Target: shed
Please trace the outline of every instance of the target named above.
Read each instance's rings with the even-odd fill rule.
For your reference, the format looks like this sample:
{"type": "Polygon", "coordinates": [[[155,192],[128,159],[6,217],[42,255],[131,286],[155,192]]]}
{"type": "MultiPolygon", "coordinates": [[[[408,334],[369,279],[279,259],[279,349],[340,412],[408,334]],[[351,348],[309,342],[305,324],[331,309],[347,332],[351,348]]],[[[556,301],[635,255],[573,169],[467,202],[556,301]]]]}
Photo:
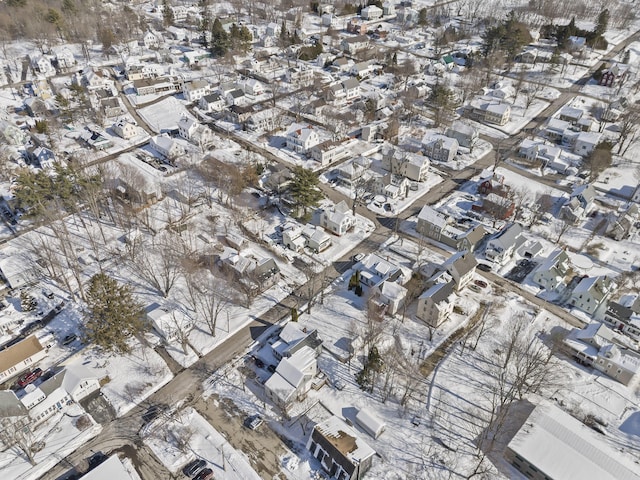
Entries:
{"type": "Polygon", "coordinates": [[[375,416],[368,410],[364,409],[360,409],[356,417],[356,423],[364,430],[375,439],[376,439],[382,434],[387,425],[375,416]]]}

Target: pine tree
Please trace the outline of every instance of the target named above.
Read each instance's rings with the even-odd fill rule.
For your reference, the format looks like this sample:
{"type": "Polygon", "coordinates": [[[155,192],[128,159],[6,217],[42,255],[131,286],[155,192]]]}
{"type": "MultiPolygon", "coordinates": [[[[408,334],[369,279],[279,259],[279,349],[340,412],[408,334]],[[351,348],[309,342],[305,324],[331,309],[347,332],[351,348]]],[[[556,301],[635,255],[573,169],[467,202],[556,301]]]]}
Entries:
{"type": "Polygon", "coordinates": [[[319,201],[324,197],[318,187],[319,181],[317,174],[302,167],[295,167],[294,172],[294,177],[290,186],[290,193],[298,209],[303,208],[306,216],[308,208],[317,206],[319,201]]]}
{"type": "Polygon", "coordinates": [[[226,55],[231,45],[231,41],[228,34],[224,29],[220,20],[216,18],[213,24],[211,33],[212,33],[211,43],[210,50],[213,56],[217,57],[221,57],[226,55]]]}
{"type": "Polygon", "coordinates": [[[168,0],[163,0],[162,13],[164,26],[166,27],[174,25],[175,21],[175,19],[173,11],[170,6],[168,2],[168,0]]]}
{"type": "Polygon", "coordinates": [[[147,324],[143,317],[144,311],[142,307],[133,297],[131,289],[128,285],[120,285],[117,281],[103,273],[98,273],[91,278],[87,297],[87,303],[89,310],[88,318],[84,326],[84,336],[85,340],[108,352],[125,353],[130,352],[131,348],[127,341],[130,336],[139,334],[147,329],[147,324]]]}

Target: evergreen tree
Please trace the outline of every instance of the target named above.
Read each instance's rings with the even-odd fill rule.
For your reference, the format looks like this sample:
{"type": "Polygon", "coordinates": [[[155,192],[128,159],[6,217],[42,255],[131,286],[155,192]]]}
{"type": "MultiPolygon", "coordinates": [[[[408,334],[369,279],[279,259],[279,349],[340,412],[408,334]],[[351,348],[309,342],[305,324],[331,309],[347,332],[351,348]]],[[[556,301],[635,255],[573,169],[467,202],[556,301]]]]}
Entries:
{"type": "Polygon", "coordinates": [[[302,207],[306,216],[308,208],[317,206],[319,201],[324,197],[318,187],[319,183],[318,175],[311,171],[298,166],[293,170],[294,176],[290,186],[290,192],[298,210],[302,207]]]}
{"type": "Polygon", "coordinates": [[[124,285],[120,285],[117,281],[103,273],[98,273],[91,278],[88,291],[87,302],[89,313],[84,326],[84,335],[85,341],[89,342],[108,352],[123,353],[129,353],[131,348],[127,341],[130,336],[139,334],[147,329],[147,324],[143,317],[144,311],[141,305],[133,297],[131,287],[124,285]]]}
{"type": "Polygon", "coordinates": [[[170,6],[168,0],[163,0],[162,13],[163,21],[163,25],[166,27],[174,25],[175,21],[175,19],[173,11],[170,6]]]}
{"type": "Polygon", "coordinates": [[[598,16],[595,28],[593,32],[596,37],[602,36],[607,30],[610,14],[608,9],[604,9],[598,16]]]}
{"type": "Polygon", "coordinates": [[[424,7],[419,10],[418,17],[418,24],[422,26],[423,26],[427,25],[428,21],[427,16],[427,8],[424,7]]]}
{"type": "Polygon", "coordinates": [[[231,42],[228,34],[224,29],[220,20],[216,18],[213,24],[211,34],[212,32],[210,50],[213,56],[217,57],[221,57],[227,54],[231,45],[231,42]]]}

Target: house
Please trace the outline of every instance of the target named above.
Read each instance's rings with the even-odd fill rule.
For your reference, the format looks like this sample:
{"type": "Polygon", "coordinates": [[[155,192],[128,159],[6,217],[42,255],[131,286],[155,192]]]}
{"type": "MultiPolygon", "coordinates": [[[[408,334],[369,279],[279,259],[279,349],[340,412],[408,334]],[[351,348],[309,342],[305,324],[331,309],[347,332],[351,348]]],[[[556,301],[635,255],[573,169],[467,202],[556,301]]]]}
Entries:
{"type": "Polygon", "coordinates": [[[289,357],[282,358],[279,362],[275,372],[264,384],[265,394],[273,403],[281,409],[286,412],[294,401],[304,399],[311,386],[312,380],[316,375],[318,371],[317,364],[317,352],[308,346],[303,346],[289,357]]]}
{"type": "Polygon", "coordinates": [[[301,329],[296,322],[288,322],[282,329],[278,335],[277,339],[271,343],[271,352],[274,357],[279,360],[290,357],[300,350],[305,348],[309,348],[313,350],[318,357],[322,350],[322,340],[319,338],[316,330],[307,331],[307,329],[301,329]]]}
{"type": "Polygon", "coordinates": [[[422,141],[423,153],[433,160],[446,163],[454,160],[458,152],[459,144],[457,140],[453,138],[439,134],[427,134],[422,141]]]}
{"type": "Polygon", "coordinates": [[[190,103],[197,102],[206,95],[208,95],[211,91],[211,85],[205,80],[196,80],[189,82],[185,82],[182,88],[182,90],[185,100],[190,103]]]}
{"type": "Polygon", "coordinates": [[[582,278],[572,292],[569,303],[573,306],[591,315],[595,318],[602,318],[606,309],[607,304],[613,293],[615,285],[612,279],[606,276],[587,277],[582,278]]]}
{"type": "Polygon", "coordinates": [[[568,106],[565,106],[560,109],[559,114],[559,119],[563,121],[567,121],[573,125],[575,125],[580,121],[584,114],[584,112],[582,109],[568,106]]]}
{"type": "Polygon", "coordinates": [[[288,68],[285,73],[285,77],[286,81],[296,86],[301,87],[312,85],[314,81],[314,70],[310,68],[305,65],[301,65],[288,68]]]}
{"type": "Polygon", "coordinates": [[[626,338],[616,333],[602,323],[594,322],[581,329],[574,328],[567,335],[563,341],[563,347],[576,361],[600,371],[612,378],[625,385],[635,383],[640,366],[640,354],[635,348],[631,348],[632,343],[626,338]]]}
{"type": "Polygon", "coordinates": [[[23,146],[27,141],[29,137],[27,132],[8,122],[0,120],[0,136],[4,140],[6,144],[16,146],[23,146]]]}
{"type": "Polygon", "coordinates": [[[415,99],[428,97],[431,93],[432,89],[428,85],[423,82],[418,82],[411,84],[407,90],[407,93],[410,98],[415,98],[415,99]]]}
{"type": "Polygon", "coordinates": [[[386,428],[386,424],[378,418],[368,409],[363,408],[358,411],[356,415],[356,423],[365,431],[371,436],[376,439],[383,433],[386,428]]]}
{"type": "Polygon", "coordinates": [[[543,166],[551,166],[557,162],[560,158],[562,150],[558,147],[546,144],[541,142],[528,139],[524,139],[521,143],[518,150],[518,155],[532,162],[541,162],[543,166]]]}
{"type": "Polygon", "coordinates": [[[33,284],[41,278],[41,273],[36,265],[31,265],[19,256],[10,256],[8,257],[0,258],[0,279],[3,279],[9,288],[13,290],[33,284]]]}
{"type": "Polygon", "coordinates": [[[13,377],[27,370],[36,366],[39,361],[46,357],[49,349],[45,349],[35,335],[32,335],[0,351],[0,382],[4,382],[13,377]]]}
{"type": "Polygon", "coordinates": [[[338,141],[328,140],[315,145],[311,149],[311,158],[324,166],[350,158],[352,154],[351,147],[352,143],[348,141],[338,141]]]}
{"type": "Polygon", "coordinates": [[[590,154],[597,146],[600,142],[601,138],[601,134],[597,132],[580,132],[575,139],[574,142],[573,152],[577,154],[582,156],[586,156],[590,154]]]}
{"type": "Polygon", "coordinates": [[[108,97],[100,100],[100,106],[101,110],[106,118],[113,118],[121,115],[124,111],[120,102],[117,97],[108,97]]]}
{"type": "Polygon", "coordinates": [[[522,473],[524,477],[536,480],[557,479],[605,480],[639,480],[638,468],[634,461],[634,457],[626,452],[622,453],[610,442],[603,441],[603,436],[552,403],[545,403],[535,407],[526,419],[517,433],[513,436],[505,450],[505,459],[522,473]]]}
{"type": "Polygon", "coordinates": [[[90,148],[97,150],[103,150],[109,148],[113,146],[113,142],[109,139],[103,131],[99,130],[95,127],[85,127],[85,129],[78,138],[90,148]]]}
{"type": "Polygon", "coordinates": [[[480,206],[472,205],[473,210],[479,210],[484,212],[492,218],[502,220],[507,220],[512,217],[515,211],[515,202],[506,196],[500,195],[498,193],[490,192],[482,199],[482,205],[480,206]]]}
{"type": "Polygon", "coordinates": [[[358,36],[346,38],[342,40],[341,44],[341,49],[346,53],[352,55],[357,53],[368,48],[369,44],[369,37],[366,35],[358,35],[358,36]]]}
{"type": "Polygon", "coordinates": [[[504,227],[497,236],[488,241],[485,252],[485,257],[494,263],[503,264],[510,259],[516,249],[527,240],[523,235],[523,229],[521,225],[517,223],[513,223],[504,227]]]}
{"type": "Polygon", "coordinates": [[[392,281],[396,282],[404,280],[404,273],[400,267],[386,260],[373,252],[363,259],[359,264],[360,282],[366,286],[371,287],[376,287],[386,281],[392,281]]]}
{"type": "Polygon", "coordinates": [[[246,95],[257,96],[264,94],[265,92],[264,88],[261,82],[252,78],[249,78],[239,84],[243,91],[246,95]]]}
{"type": "Polygon", "coordinates": [[[390,1],[389,1],[382,3],[383,15],[386,16],[390,16],[395,15],[396,12],[395,7],[395,3],[390,1]]]}
{"type": "Polygon", "coordinates": [[[358,77],[363,78],[367,77],[372,73],[381,68],[374,60],[370,60],[362,62],[354,63],[349,70],[349,74],[358,77]]]}
{"type": "Polygon", "coordinates": [[[479,133],[477,129],[460,121],[454,121],[450,127],[446,130],[446,136],[453,138],[458,142],[459,146],[471,149],[474,147],[479,139],[479,133]]]}
{"type": "Polygon", "coordinates": [[[286,147],[289,149],[298,153],[305,154],[309,152],[311,148],[319,143],[319,138],[317,132],[312,125],[295,124],[295,123],[290,126],[286,133],[286,147]]]}
{"type": "Polygon", "coordinates": [[[367,32],[368,24],[361,19],[357,17],[352,17],[347,23],[346,28],[347,32],[358,35],[365,35],[367,32]]]}
{"type": "Polygon", "coordinates": [[[303,228],[302,234],[306,240],[306,246],[314,252],[319,253],[329,248],[332,244],[332,239],[323,228],[308,224],[303,228]]]}
{"type": "Polygon", "coordinates": [[[187,140],[190,140],[199,126],[199,124],[194,118],[183,115],[178,122],[178,132],[181,137],[187,140]]]}
{"type": "Polygon", "coordinates": [[[396,175],[401,175],[413,181],[420,182],[426,181],[428,174],[430,162],[428,157],[422,155],[399,150],[392,147],[383,149],[382,166],[388,171],[396,175]]]}
{"type": "Polygon", "coordinates": [[[49,58],[42,55],[37,55],[31,56],[30,54],[30,60],[31,66],[34,71],[43,75],[46,77],[52,76],[56,74],[55,68],[53,66],[49,58]]]}
{"type": "Polygon", "coordinates": [[[518,57],[518,58],[520,62],[525,63],[533,64],[536,62],[538,55],[538,49],[534,48],[522,51],[518,57]]]}
{"type": "Polygon", "coordinates": [[[375,5],[369,5],[362,9],[360,15],[362,19],[370,21],[374,21],[380,19],[383,15],[383,10],[375,5]]]}
{"type": "Polygon", "coordinates": [[[379,305],[384,306],[385,312],[390,315],[395,315],[404,302],[408,291],[405,287],[395,282],[389,281],[384,281],[376,287],[375,300],[379,305]]]}
{"type": "Polygon", "coordinates": [[[640,340],[640,315],[634,311],[631,307],[614,301],[610,301],[604,314],[603,322],[609,327],[630,337],[636,341],[640,340]]]}
{"type": "Polygon", "coordinates": [[[115,134],[124,139],[128,140],[138,135],[139,131],[138,127],[125,119],[120,119],[112,125],[112,129],[115,134]]]}
{"type": "Polygon", "coordinates": [[[355,226],[356,220],[351,210],[343,199],[342,201],[330,208],[323,209],[320,215],[320,225],[325,229],[339,236],[343,235],[355,226]]]}
{"type": "Polygon", "coordinates": [[[568,276],[571,270],[569,258],[565,250],[559,249],[551,253],[544,262],[540,264],[534,273],[533,278],[533,282],[542,288],[551,291],[555,290],[559,287],[565,285],[565,280],[568,276]]]}
{"type": "Polygon", "coordinates": [[[561,213],[562,217],[574,223],[577,223],[586,217],[594,205],[596,194],[596,192],[592,184],[586,184],[575,187],[566,202],[561,208],[561,213]]]}
{"type": "Polygon", "coordinates": [[[335,106],[342,106],[355,101],[360,98],[361,92],[360,84],[357,78],[350,78],[343,81],[330,85],[326,91],[326,98],[328,101],[332,101],[335,106]]]}
{"type": "Polygon", "coordinates": [[[207,113],[216,112],[220,112],[226,107],[226,103],[223,97],[218,93],[212,93],[205,95],[199,99],[198,105],[201,110],[207,113]]]}
{"type": "Polygon", "coordinates": [[[153,149],[165,159],[170,160],[174,160],[178,157],[184,154],[184,149],[167,134],[161,134],[151,138],[150,145],[153,149]]]}
{"type": "Polygon", "coordinates": [[[607,223],[605,233],[605,235],[617,241],[625,240],[630,236],[632,227],[636,224],[639,218],[638,204],[631,204],[626,210],[619,213],[609,212],[607,216],[607,223]]]}
{"type": "Polygon", "coordinates": [[[175,92],[177,89],[176,82],[173,78],[167,77],[157,77],[153,78],[149,77],[133,81],[133,86],[136,93],[139,96],[155,94],[169,94],[175,92]]]}
{"type": "Polygon", "coordinates": [[[478,264],[473,254],[466,251],[462,251],[454,254],[443,263],[440,268],[449,273],[455,282],[457,291],[459,291],[466,287],[471,281],[475,273],[476,268],[478,264]]]}
{"type": "Polygon", "coordinates": [[[58,68],[61,70],[67,70],[75,66],[76,62],[73,54],[69,48],[65,47],[57,50],[55,56],[58,68]]]}
{"type": "Polygon", "coordinates": [[[160,35],[159,34],[155,34],[151,31],[147,31],[143,37],[142,42],[145,48],[150,49],[157,49],[159,46],[160,41],[159,37],[160,35]]]}
{"type": "Polygon", "coordinates": [[[432,327],[436,328],[448,319],[453,310],[455,302],[455,283],[454,281],[436,283],[421,294],[418,300],[417,312],[416,313],[417,317],[432,327]]]}
{"type": "Polygon", "coordinates": [[[418,214],[416,226],[416,231],[422,235],[444,244],[457,250],[465,250],[473,252],[478,244],[487,233],[481,225],[469,226],[466,231],[457,227],[456,221],[452,217],[437,211],[430,206],[425,205],[418,214]]]}
{"type": "Polygon", "coordinates": [[[276,106],[262,110],[254,111],[248,115],[244,122],[244,128],[249,131],[259,132],[266,131],[271,131],[279,127],[280,123],[281,111],[276,106]]]}
{"type": "Polygon", "coordinates": [[[194,327],[194,322],[187,314],[173,307],[167,307],[161,306],[157,303],[153,303],[146,308],[146,319],[153,328],[167,344],[178,342],[194,327]]]}
{"type": "Polygon", "coordinates": [[[337,416],[333,416],[315,425],[307,444],[307,448],[313,457],[319,461],[323,469],[334,479],[347,480],[360,480],[372,464],[375,451],[361,439],[356,431],[337,416]]]}
{"type": "Polygon", "coordinates": [[[511,108],[509,104],[491,100],[487,101],[484,97],[480,97],[479,99],[472,101],[467,110],[469,114],[470,118],[481,122],[500,125],[500,126],[504,125],[510,120],[511,108]]]}
{"type": "Polygon", "coordinates": [[[56,160],[54,152],[50,149],[46,147],[42,146],[38,146],[28,151],[28,156],[31,162],[36,164],[45,169],[52,168],[56,160]]]}

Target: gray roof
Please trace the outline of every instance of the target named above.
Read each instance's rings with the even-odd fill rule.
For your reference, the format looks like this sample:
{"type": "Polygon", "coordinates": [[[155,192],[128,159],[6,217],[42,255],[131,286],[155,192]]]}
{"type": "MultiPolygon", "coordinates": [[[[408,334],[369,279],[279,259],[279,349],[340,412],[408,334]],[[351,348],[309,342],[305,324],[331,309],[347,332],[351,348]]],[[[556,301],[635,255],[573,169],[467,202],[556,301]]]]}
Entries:
{"type": "Polygon", "coordinates": [[[463,275],[474,269],[478,264],[476,260],[475,256],[467,251],[462,251],[456,253],[444,262],[442,266],[446,269],[450,266],[456,269],[457,272],[461,275],[463,275]]]}
{"type": "Polygon", "coordinates": [[[632,309],[614,301],[608,303],[606,314],[618,320],[629,320],[633,313],[632,309]]]}
{"type": "Polygon", "coordinates": [[[452,281],[444,283],[437,283],[424,292],[419,298],[431,298],[434,303],[439,303],[443,301],[447,301],[450,295],[453,294],[455,282],[452,281]]]}
{"type": "Polygon", "coordinates": [[[0,418],[19,416],[27,415],[27,410],[24,406],[19,400],[15,394],[12,390],[2,390],[0,393],[0,418]]]}

